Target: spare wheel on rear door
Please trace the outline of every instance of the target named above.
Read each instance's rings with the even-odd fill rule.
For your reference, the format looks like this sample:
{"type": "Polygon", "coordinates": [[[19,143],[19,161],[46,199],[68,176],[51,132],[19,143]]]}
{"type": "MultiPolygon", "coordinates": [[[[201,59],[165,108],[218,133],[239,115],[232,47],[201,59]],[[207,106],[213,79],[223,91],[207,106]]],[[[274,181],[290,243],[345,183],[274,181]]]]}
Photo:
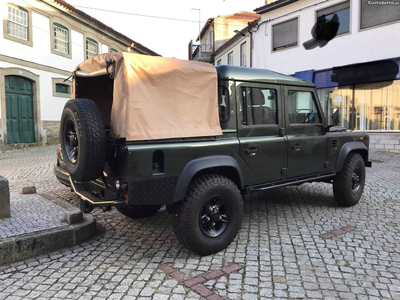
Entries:
{"type": "Polygon", "coordinates": [[[89,181],[100,177],[103,171],[106,159],[107,151],[107,145],[105,127],[100,109],[93,100],[86,99],[72,99],[66,103],[62,114],[60,128],[60,137],[61,149],[66,167],[72,178],[77,181],[89,181]]]}

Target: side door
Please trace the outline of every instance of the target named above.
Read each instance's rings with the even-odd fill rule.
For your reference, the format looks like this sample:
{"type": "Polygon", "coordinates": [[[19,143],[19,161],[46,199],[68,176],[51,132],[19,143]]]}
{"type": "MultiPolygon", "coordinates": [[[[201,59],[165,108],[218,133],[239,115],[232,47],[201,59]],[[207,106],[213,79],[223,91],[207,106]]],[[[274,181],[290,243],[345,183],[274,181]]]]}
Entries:
{"type": "Polygon", "coordinates": [[[265,183],[279,180],[283,178],[282,171],[285,165],[285,137],[281,135],[280,129],[284,123],[283,116],[283,108],[281,96],[281,87],[278,85],[237,82],[237,98],[238,107],[237,111],[238,135],[240,146],[240,155],[259,180],[259,183],[265,183]]]}
{"type": "Polygon", "coordinates": [[[288,138],[287,157],[287,178],[291,178],[296,177],[324,173],[333,169],[328,162],[328,139],[324,129],[325,120],[314,88],[286,86],[283,91],[285,102],[285,119],[286,137],[288,138]]]}

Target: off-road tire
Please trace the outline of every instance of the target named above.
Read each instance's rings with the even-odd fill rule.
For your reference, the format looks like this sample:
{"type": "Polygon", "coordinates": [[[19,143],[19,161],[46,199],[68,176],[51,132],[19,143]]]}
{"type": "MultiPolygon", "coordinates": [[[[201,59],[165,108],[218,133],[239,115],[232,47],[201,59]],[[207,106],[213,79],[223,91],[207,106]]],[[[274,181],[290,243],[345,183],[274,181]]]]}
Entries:
{"type": "Polygon", "coordinates": [[[201,256],[209,255],[220,251],[224,249],[230,244],[237,234],[240,228],[243,217],[243,203],[242,196],[237,186],[228,177],[212,174],[201,176],[193,180],[190,185],[185,196],[184,200],[174,205],[173,226],[176,237],[181,244],[192,252],[201,256]],[[206,236],[202,231],[200,223],[200,216],[207,202],[216,197],[224,197],[229,201],[225,201],[230,207],[230,214],[227,218],[229,221],[224,230],[219,236],[215,237],[206,236]]]}
{"type": "Polygon", "coordinates": [[[160,205],[134,205],[130,206],[118,206],[116,207],[119,212],[128,217],[133,219],[137,219],[149,217],[157,213],[158,211],[161,207],[160,205]]]}
{"type": "Polygon", "coordinates": [[[365,183],[365,165],[362,156],[358,153],[352,152],[354,153],[349,153],[345,160],[344,164],[341,171],[337,173],[333,181],[333,190],[334,196],[336,200],[340,205],[345,206],[352,206],[358,203],[362,195],[365,183]],[[357,186],[354,185],[353,176],[355,173],[359,178],[359,185],[358,189],[353,187],[357,186]]]}
{"type": "Polygon", "coordinates": [[[63,155],[66,168],[73,179],[77,181],[88,181],[96,179],[101,176],[106,161],[107,149],[106,133],[101,111],[94,101],[87,99],[72,99],[65,104],[61,119],[60,130],[60,136],[61,150],[63,155]],[[75,129],[78,141],[78,152],[75,164],[68,157],[68,155],[65,144],[69,142],[67,136],[68,126],[69,128],[72,120],[75,129]]]}

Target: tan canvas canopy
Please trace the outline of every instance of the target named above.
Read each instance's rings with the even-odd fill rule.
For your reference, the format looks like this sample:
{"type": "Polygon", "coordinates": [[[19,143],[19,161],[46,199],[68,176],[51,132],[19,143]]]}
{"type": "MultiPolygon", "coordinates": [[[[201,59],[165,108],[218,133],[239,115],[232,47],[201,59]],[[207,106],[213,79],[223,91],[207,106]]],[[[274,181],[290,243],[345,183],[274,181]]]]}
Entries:
{"type": "MultiPolygon", "coordinates": [[[[111,130],[116,136],[123,137],[130,141],[186,137],[213,136],[222,134],[219,122],[217,86],[217,72],[213,66],[205,63],[127,53],[109,53],[96,56],[81,63],[75,70],[92,73],[106,70],[107,61],[115,62],[115,78],[113,84],[113,97],[110,121],[111,130]]],[[[77,72],[75,80],[79,80],[79,72],[77,72]]],[[[111,72],[113,67],[109,66],[107,71],[111,72]]]]}

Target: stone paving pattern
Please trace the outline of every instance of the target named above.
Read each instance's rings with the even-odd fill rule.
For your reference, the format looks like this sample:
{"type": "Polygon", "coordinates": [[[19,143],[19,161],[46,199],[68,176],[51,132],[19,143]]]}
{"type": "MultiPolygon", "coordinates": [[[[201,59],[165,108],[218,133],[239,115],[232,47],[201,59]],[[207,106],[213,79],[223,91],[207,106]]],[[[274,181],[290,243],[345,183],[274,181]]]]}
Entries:
{"type": "Polygon", "coordinates": [[[0,238],[5,238],[30,233],[68,225],[68,224],[62,221],[64,217],[65,210],[57,205],[47,200],[36,194],[32,194],[28,195],[12,195],[10,200],[11,208],[11,218],[0,219],[0,238]]]}
{"type": "MultiPolygon", "coordinates": [[[[114,211],[103,213],[98,210],[92,211],[98,221],[106,230],[104,234],[73,248],[64,249],[20,262],[0,267],[0,299],[204,299],[199,294],[164,272],[159,265],[167,265],[192,278],[235,264],[242,266],[240,270],[203,282],[205,287],[224,299],[285,299],[289,298],[326,299],[400,299],[400,217],[400,156],[373,152],[370,157],[375,160],[372,169],[367,169],[367,182],[363,198],[358,205],[348,208],[339,207],[334,200],[331,185],[322,183],[304,184],[300,186],[280,188],[253,195],[244,203],[245,213],[242,228],[233,243],[225,250],[207,257],[199,257],[180,247],[173,233],[171,218],[164,208],[152,218],[132,220],[114,211]],[[355,229],[327,238],[320,237],[330,232],[351,227],[355,229]]],[[[12,193],[22,185],[36,185],[38,190],[63,199],[74,205],[78,202],[69,189],[56,182],[51,170],[55,159],[55,147],[49,147],[0,156],[0,171],[10,182],[12,193]]]]}

